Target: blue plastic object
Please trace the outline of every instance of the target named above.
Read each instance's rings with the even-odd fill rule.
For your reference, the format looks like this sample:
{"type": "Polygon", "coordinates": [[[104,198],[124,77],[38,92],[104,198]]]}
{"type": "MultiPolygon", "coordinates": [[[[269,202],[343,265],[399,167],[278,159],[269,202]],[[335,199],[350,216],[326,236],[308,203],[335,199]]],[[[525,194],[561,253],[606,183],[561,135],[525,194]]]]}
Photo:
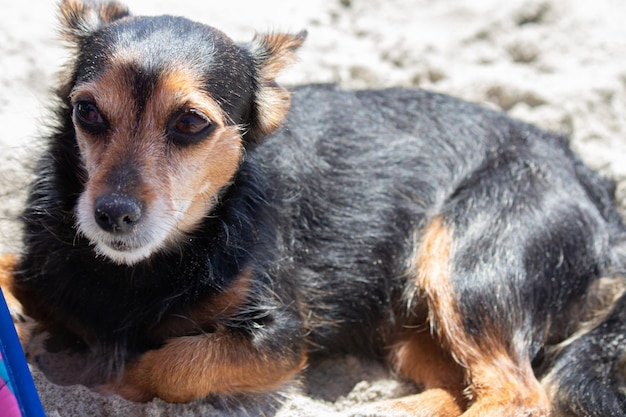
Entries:
{"type": "Polygon", "coordinates": [[[44,412],[29,369],[4,297],[0,290],[0,416],[5,417],[45,417],[44,412]]]}

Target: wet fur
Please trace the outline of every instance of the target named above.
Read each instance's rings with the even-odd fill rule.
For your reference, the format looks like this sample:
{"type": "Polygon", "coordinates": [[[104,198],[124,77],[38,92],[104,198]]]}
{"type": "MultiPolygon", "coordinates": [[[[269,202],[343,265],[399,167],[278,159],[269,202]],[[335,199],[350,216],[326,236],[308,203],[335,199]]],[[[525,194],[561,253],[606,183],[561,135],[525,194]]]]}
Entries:
{"type": "Polygon", "coordinates": [[[133,18],[121,4],[65,1],[61,7],[65,36],[77,50],[59,94],[58,127],[40,161],[24,215],[24,253],[3,282],[43,330],[78,343],[100,361],[112,379],[103,388],[141,402],[157,396],[176,403],[212,394],[225,395],[272,391],[296,377],[310,356],[349,352],[385,359],[399,374],[424,386],[424,393],[372,406],[392,415],[539,416],[548,415],[625,416],[623,389],[626,325],[624,285],[626,230],[613,204],[613,185],[583,165],[569,150],[565,139],[482,107],[422,90],[343,91],[332,86],[306,85],[289,92],[274,82],[277,74],[291,62],[305,35],[259,34],[251,43],[237,45],[215,29],[177,17],[133,18]],[[137,225],[137,245],[154,244],[134,257],[97,248],[108,236],[89,218],[98,195],[133,195],[142,202],[142,215],[153,222],[137,225]],[[187,105],[204,112],[216,126],[202,141],[180,145],[164,132],[173,113],[187,105]],[[75,107],[84,99],[95,101],[106,115],[110,129],[100,135],[85,131],[76,120],[75,107]],[[152,233],[157,226],[166,228],[158,242],[152,233]]]}

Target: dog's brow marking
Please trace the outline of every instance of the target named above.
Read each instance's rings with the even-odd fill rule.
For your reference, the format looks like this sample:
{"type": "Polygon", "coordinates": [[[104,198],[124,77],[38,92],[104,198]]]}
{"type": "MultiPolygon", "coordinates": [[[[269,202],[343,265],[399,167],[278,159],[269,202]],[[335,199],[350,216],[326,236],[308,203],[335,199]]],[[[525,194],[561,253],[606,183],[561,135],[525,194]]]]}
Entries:
{"type": "Polygon", "coordinates": [[[146,119],[145,125],[166,123],[171,115],[180,110],[194,109],[202,112],[215,124],[221,127],[226,125],[229,117],[211,96],[209,92],[204,90],[202,78],[192,70],[185,68],[171,68],[160,74],[151,98],[144,113],[146,119]]]}

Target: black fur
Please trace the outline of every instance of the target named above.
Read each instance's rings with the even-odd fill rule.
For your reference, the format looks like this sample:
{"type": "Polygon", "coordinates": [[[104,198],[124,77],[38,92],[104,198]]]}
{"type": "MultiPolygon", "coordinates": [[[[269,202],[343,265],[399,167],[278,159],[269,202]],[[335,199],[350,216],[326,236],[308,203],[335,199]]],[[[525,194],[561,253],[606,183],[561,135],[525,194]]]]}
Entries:
{"type": "MultiPolygon", "coordinates": [[[[89,242],[75,230],[75,206],[84,178],[67,100],[59,106],[60,127],[52,136],[41,160],[24,215],[25,250],[16,272],[16,294],[23,300],[28,313],[51,328],[73,335],[114,368],[165,342],[152,331],[167,317],[184,314],[196,303],[222,291],[245,266],[254,270],[253,295],[238,315],[224,325],[270,351],[290,354],[306,349],[315,354],[345,351],[382,356],[400,328],[426,318],[414,316],[425,306],[407,310],[412,280],[406,273],[417,235],[437,215],[455,230],[451,277],[467,333],[478,340],[491,330],[506,340],[514,354],[534,360],[538,374],[550,375],[558,389],[554,406],[573,415],[624,416],[626,411],[620,379],[623,375],[626,306],[623,295],[604,320],[563,348],[553,349],[579,329],[589,288],[598,278],[624,276],[626,230],[613,206],[612,185],[584,166],[568,149],[566,140],[483,107],[421,90],[343,91],[333,87],[312,85],[293,90],[291,109],[281,128],[248,153],[231,185],[222,193],[219,204],[177,249],[157,254],[133,267],[118,265],[94,254],[89,242]]],[[[201,46],[208,38],[224,54],[205,64],[220,76],[207,78],[206,89],[216,96],[235,124],[254,124],[255,65],[248,49],[220,43],[222,38],[187,20],[165,17],[150,19],[128,18],[104,28],[96,38],[83,40],[70,83],[95,77],[107,60],[93,61],[93,57],[108,57],[111,45],[140,44],[146,58],[138,77],[138,96],[145,95],[150,81],[170,59],[203,59],[201,46]]]]}

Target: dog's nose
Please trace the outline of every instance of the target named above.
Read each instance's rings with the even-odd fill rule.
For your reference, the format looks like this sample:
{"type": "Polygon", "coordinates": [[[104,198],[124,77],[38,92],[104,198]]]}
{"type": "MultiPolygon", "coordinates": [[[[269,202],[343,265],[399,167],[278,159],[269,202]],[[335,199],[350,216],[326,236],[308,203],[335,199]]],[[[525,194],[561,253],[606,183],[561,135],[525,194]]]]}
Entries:
{"type": "Polygon", "coordinates": [[[111,233],[126,233],[132,230],[135,225],[140,221],[142,214],[142,205],[137,199],[131,196],[123,195],[109,195],[98,198],[95,203],[94,212],[95,219],[100,228],[111,233]]]}

